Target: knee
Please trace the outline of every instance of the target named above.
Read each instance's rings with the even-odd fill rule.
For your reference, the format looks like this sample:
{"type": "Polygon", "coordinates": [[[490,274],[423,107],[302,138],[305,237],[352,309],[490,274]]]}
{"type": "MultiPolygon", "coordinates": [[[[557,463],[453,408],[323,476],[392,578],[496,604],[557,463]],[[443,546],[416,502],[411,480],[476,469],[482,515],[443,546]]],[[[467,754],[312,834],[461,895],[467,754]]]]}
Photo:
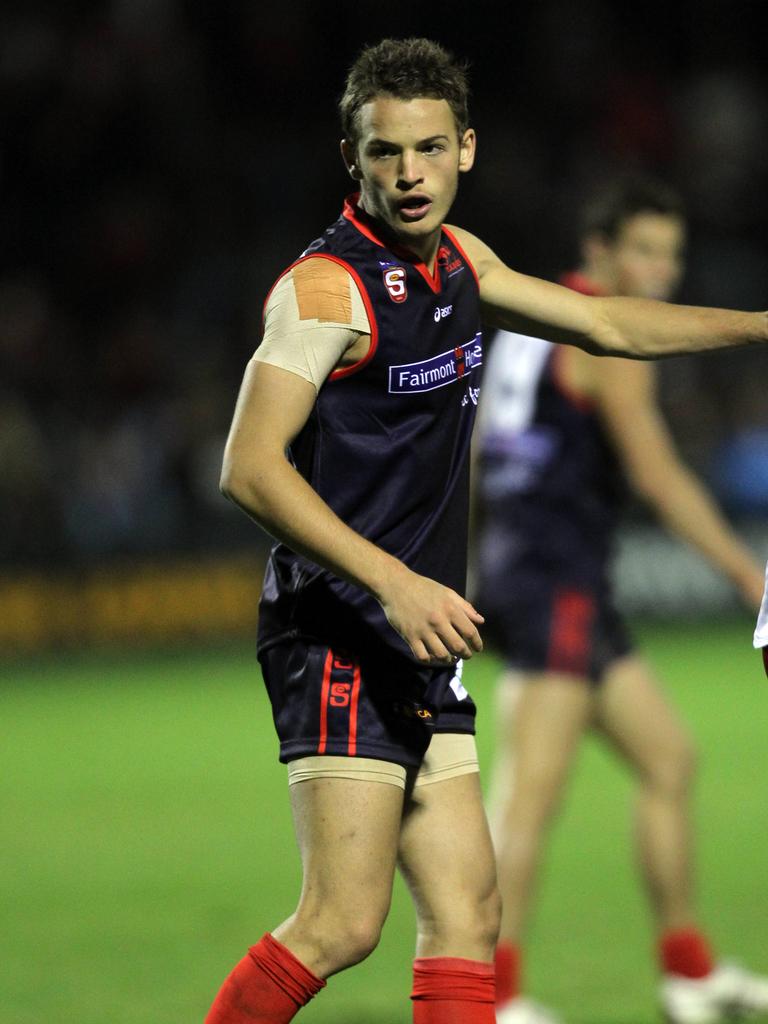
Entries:
{"type": "Polygon", "coordinates": [[[525,785],[518,784],[509,790],[506,800],[501,800],[494,816],[494,837],[497,848],[535,845],[547,831],[555,815],[559,803],[560,791],[559,787],[548,775],[538,778],[528,778],[525,785]]]}
{"type": "Polygon", "coordinates": [[[360,962],[368,957],[379,943],[384,918],[374,915],[368,915],[361,913],[342,923],[336,932],[339,956],[344,959],[344,966],[351,966],[360,962]]]}
{"type": "Polygon", "coordinates": [[[650,781],[655,789],[666,795],[678,798],[686,797],[690,791],[696,773],[697,763],[697,752],[692,740],[685,736],[681,736],[677,743],[667,749],[654,761],[650,781]]]}
{"type": "Polygon", "coordinates": [[[419,933],[422,938],[438,945],[486,951],[487,958],[491,959],[497,941],[501,918],[501,896],[495,880],[481,891],[468,892],[463,895],[454,891],[450,901],[426,914],[419,913],[419,933]]]}
{"type": "Polygon", "coordinates": [[[362,908],[358,912],[326,906],[320,913],[314,913],[304,918],[302,930],[309,935],[329,973],[333,973],[355,965],[368,957],[378,944],[385,916],[362,908]]]}
{"type": "Polygon", "coordinates": [[[494,881],[493,887],[484,899],[478,904],[476,912],[478,939],[482,944],[486,944],[492,951],[495,947],[498,939],[501,920],[502,906],[501,895],[498,886],[494,881]]]}

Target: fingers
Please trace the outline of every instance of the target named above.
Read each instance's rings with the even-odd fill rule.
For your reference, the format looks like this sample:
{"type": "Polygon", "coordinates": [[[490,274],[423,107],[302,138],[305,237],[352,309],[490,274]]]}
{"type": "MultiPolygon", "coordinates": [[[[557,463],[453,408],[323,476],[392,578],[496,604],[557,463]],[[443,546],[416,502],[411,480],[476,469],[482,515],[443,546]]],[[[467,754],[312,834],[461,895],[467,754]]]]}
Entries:
{"type": "Polygon", "coordinates": [[[423,664],[431,664],[432,658],[425,645],[421,640],[418,639],[414,641],[409,641],[409,645],[414,655],[419,662],[423,664]]]}
{"type": "Polygon", "coordinates": [[[460,610],[450,618],[431,624],[427,631],[411,643],[411,647],[418,660],[425,664],[437,662],[450,665],[460,658],[466,660],[471,659],[473,655],[483,650],[482,638],[473,622],[460,610]]]}
{"type": "Polygon", "coordinates": [[[468,602],[463,599],[462,604],[463,617],[461,613],[453,619],[454,629],[459,633],[464,644],[464,651],[461,656],[469,659],[475,653],[483,651],[483,643],[476,624],[484,624],[484,617],[468,602]]]}
{"type": "Polygon", "coordinates": [[[476,610],[470,602],[463,600],[463,607],[468,618],[473,622],[479,624],[483,624],[485,621],[484,616],[476,610]]]}
{"type": "Polygon", "coordinates": [[[437,664],[450,665],[460,658],[466,659],[483,650],[483,644],[477,627],[485,622],[484,617],[467,601],[457,593],[431,580],[413,575],[407,588],[398,588],[389,600],[382,602],[391,625],[404,637],[417,661],[424,665],[437,664]]]}

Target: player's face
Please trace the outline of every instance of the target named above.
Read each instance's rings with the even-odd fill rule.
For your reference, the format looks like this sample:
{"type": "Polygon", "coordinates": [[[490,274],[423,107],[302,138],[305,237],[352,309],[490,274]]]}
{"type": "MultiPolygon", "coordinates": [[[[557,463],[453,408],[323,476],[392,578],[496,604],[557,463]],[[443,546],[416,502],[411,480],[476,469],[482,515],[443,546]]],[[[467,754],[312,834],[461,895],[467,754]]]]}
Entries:
{"type": "Polygon", "coordinates": [[[623,222],[615,241],[609,248],[616,294],[628,296],[668,300],[677,288],[683,271],[683,258],[685,239],[684,223],[676,216],[648,212],[637,214],[623,222]]]}
{"type": "Polygon", "coordinates": [[[362,208],[400,241],[428,263],[435,256],[441,228],[457,192],[459,172],[469,170],[474,160],[475,133],[469,128],[460,139],[451,108],[446,100],[423,98],[404,100],[382,95],[365,104],[359,112],[359,139],[356,151],[342,142],[342,151],[351,176],[360,182],[362,208]]]}

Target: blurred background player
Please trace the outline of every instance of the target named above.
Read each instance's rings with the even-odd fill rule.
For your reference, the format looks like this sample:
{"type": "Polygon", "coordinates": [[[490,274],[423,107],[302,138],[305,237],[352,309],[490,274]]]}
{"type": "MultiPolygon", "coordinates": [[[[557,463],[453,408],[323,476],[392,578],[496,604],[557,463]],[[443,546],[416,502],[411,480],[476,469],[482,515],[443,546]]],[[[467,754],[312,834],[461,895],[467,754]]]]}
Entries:
{"type": "MultiPolygon", "coordinates": [[[[506,670],[498,686],[498,738],[490,809],[504,909],[497,958],[498,1024],[555,1021],[552,1014],[520,994],[521,943],[543,844],[582,734],[593,727],[625,760],[638,780],[636,827],[639,861],[657,929],[662,1003],[668,1018],[677,1024],[699,1024],[719,1020],[734,1007],[768,1009],[768,981],[716,962],[707,938],[698,927],[693,905],[689,797],[695,762],[691,740],[643,658],[637,654],[613,603],[610,576],[611,553],[627,484],[652,507],[666,528],[693,545],[734,584],[746,605],[757,608],[762,594],[762,574],[753,557],[724,520],[709,493],[680,460],[657,405],[653,364],[591,356],[577,349],[502,331],[492,339],[479,446],[480,533],[477,604],[487,618],[487,634],[506,659],[506,670]]],[[[581,293],[669,299],[682,275],[685,226],[680,200],[669,188],[653,180],[635,179],[606,190],[587,210],[581,232],[581,267],[561,281],[581,293]]]]}

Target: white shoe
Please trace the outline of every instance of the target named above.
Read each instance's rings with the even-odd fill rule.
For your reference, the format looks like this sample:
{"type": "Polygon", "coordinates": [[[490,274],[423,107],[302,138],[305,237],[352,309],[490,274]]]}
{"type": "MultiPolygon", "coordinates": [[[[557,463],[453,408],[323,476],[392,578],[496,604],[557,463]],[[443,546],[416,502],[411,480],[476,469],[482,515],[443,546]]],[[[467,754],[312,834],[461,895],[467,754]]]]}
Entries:
{"type": "Polygon", "coordinates": [[[543,1006],[525,997],[518,996],[497,1009],[496,1016],[496,1024],[563,1024],[561,1018],[543,1006]]]}
{"type": "Polygon", "coordinates": [[[768,1013],[768,978],[750,972],[734,964],[724,963],[717,965],[710,975],[700,979],[692,979],[677,975],[665,975],[661,984],[661,999],[662,1009],[669,1024],[717,1024],[724,1021],[749,1019],[759,1014],[768,1013]]]}

